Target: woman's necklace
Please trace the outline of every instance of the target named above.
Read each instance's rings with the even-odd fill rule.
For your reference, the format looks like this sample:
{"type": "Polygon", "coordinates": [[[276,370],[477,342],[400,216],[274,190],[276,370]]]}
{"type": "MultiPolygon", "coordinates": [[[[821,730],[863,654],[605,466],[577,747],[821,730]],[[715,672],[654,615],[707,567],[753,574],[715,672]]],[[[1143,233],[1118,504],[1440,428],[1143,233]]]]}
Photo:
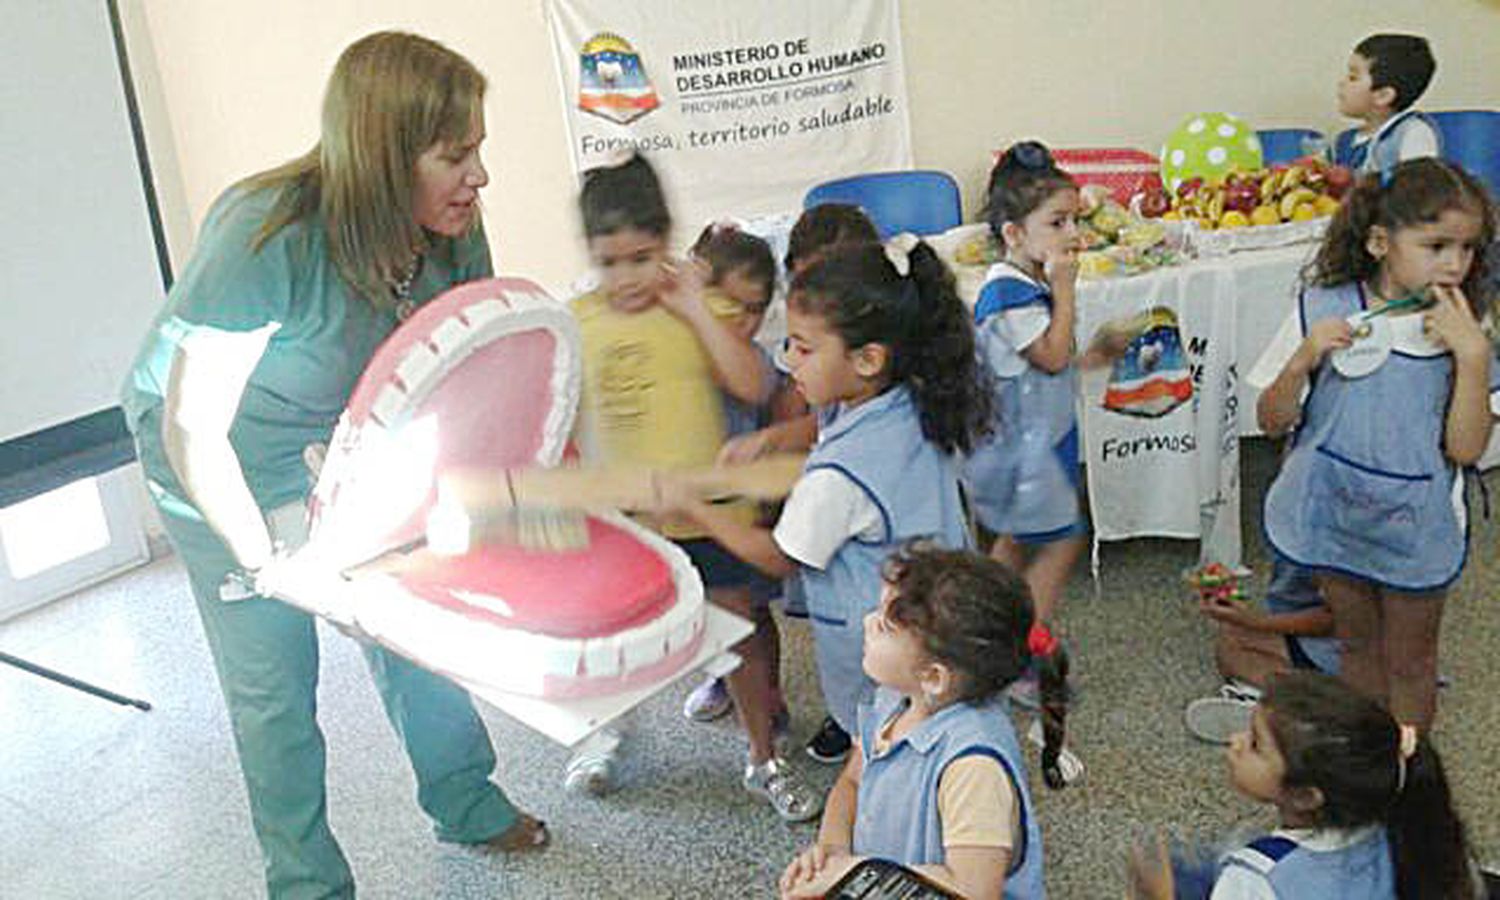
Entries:
{"type": "Polygon", "coordinates": [[[416,304],[411,295],[411,289],[421,266],[422,256],[419,254],[414,256],[404,272],[398,276],[388,279],[387,283],[396,302],[395,311],[398,321],[404,321],[412,315],[416,308],[416,304]]]}

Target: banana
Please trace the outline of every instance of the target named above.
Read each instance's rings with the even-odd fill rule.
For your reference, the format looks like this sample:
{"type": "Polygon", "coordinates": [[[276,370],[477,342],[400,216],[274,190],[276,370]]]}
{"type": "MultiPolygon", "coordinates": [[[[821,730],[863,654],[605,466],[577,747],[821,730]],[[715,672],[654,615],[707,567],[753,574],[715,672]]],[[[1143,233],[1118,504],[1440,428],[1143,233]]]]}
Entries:
{"type": "Polygon", "coordinates": [[[1222,216],[1224,211],[1225,195],[1221,189],[1214,192],[1206,210],[1206,214],[1207,218],[1214,222],[1218,222],[1222,216]]]}
{"type": "Polygon", "coordinates": [[[1290,219],[1297,206],[1303,203],[1310,203],[1315,201],[1318,195],[1315,191],[1305,188],[1296,188],[1283,196],[1280,200],[1278,206],[1278,213],[1284,221],[1290,219]]]}
{"type": "Polygon", "coordinates": [[[1264,204],[1271,202],[1277,195],[1277,190],[1282,172],[1273,170],[1266,173],[1266,174],[1260,185],[1260,195],[1261,203],[1264,204]]]}
{"type": "Polygon", "coordinates": [[[1301,185],[1306,179],[1306,171],[1302,166],[1296,165],[1291,165],[1285,170],[1282,181],[1279,187],[1282,192],[1288,191],[1301,185]]]}

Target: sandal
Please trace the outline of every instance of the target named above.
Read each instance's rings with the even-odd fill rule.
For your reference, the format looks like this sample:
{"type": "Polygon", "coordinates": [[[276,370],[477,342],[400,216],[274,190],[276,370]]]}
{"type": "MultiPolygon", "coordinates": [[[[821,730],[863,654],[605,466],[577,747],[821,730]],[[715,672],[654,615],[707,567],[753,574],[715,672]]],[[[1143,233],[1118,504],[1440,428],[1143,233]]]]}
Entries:
{"type": "Polygon", "coordinates": [[[507,853],[516,853],[537,850],[547,846],[550,841],[550,835],[544,822],[530,815],[522,813],[514,824],[502,833],[483,842],[479,846],[488,852],[507,853]]]}

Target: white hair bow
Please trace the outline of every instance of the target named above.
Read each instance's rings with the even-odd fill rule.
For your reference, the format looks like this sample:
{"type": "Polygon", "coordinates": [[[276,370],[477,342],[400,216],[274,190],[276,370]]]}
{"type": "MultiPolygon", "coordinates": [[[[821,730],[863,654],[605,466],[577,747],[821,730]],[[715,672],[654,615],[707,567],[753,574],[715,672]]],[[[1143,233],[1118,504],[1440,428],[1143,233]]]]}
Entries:
{"type": "Polygon", "coordinates": [[[886,257],[901,277],[907,277],[910,273],[910,253],[921,239],[917,236],[908,232],[904,232],[890,238],[883,246],[886,257]]]}

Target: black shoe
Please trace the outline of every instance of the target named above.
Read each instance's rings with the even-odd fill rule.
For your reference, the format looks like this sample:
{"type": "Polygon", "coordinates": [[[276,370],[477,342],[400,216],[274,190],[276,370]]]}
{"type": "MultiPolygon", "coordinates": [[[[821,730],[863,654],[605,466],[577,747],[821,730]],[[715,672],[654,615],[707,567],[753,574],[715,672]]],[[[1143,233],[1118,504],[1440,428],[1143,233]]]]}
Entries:
{"type": "Polygon", "coordinates": [[[836,764],[842,762],[847,756],[851,747],[851,738],[832,717],[827,717],[816,735],[810,740],[805,749],[808,756],[818,762],[826,764],[836,764]]]}

